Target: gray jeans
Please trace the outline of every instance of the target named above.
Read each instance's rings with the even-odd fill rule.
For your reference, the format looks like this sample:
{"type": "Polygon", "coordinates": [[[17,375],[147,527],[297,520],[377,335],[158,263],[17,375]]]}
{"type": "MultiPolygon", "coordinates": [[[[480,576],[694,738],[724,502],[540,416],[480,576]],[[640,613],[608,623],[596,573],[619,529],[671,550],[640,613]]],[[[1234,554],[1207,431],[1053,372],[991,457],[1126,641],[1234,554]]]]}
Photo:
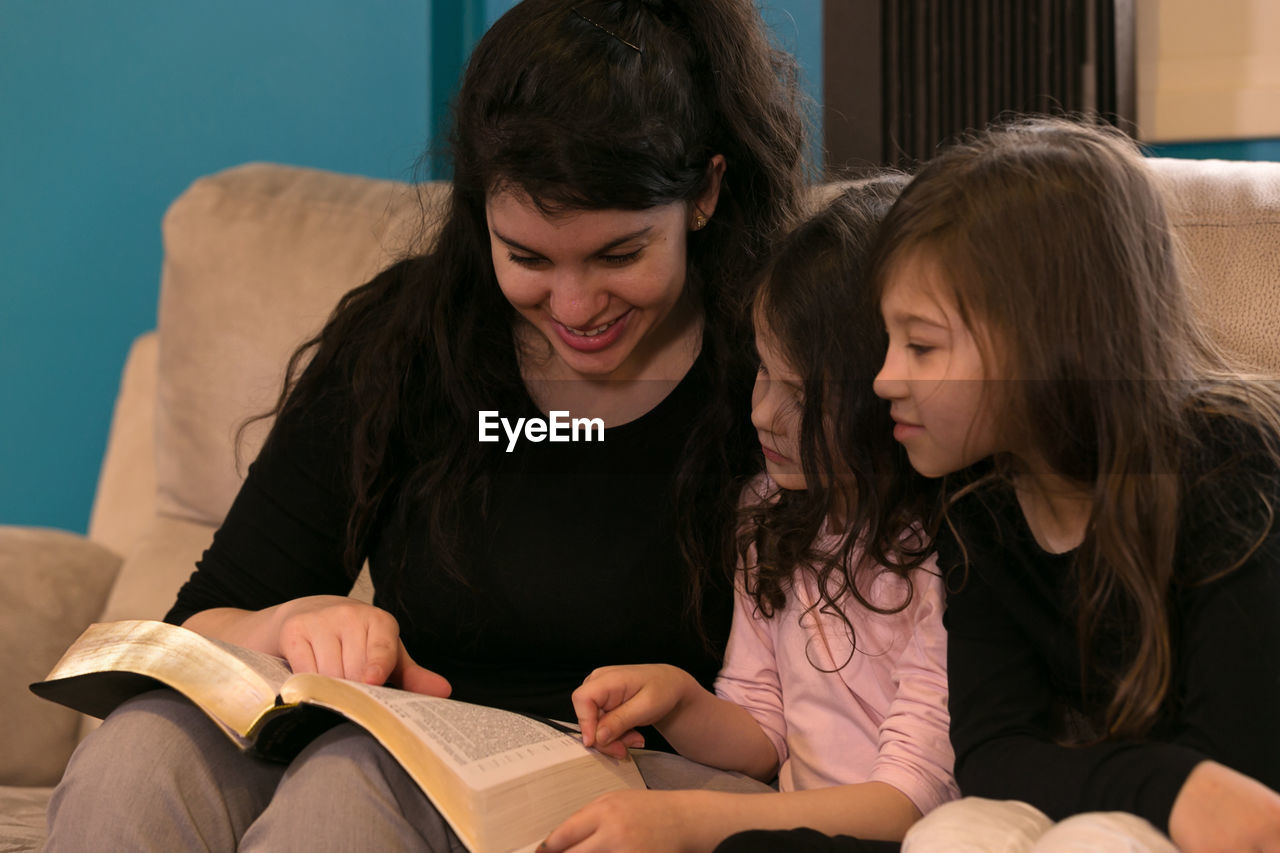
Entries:
{"type": "MultiPolygon", "coordinates": [[[[200,710],[172,690],[157,690],[132,699],[114,712],[75,752],[50,803],[47,852],[95,850],[166,851],[346,851],[365,848],[386,851],[461,851],[465,849],[414,782],[373,738],[354,725],[340,725],[314,741],[287,766],[262,761],[242,753],[200,710]]],[[[702,788],[749,792],[769,791],[766,785],[738,774],[715,770],[675,756],[640,751],[636,760],[650,788],[702,788]]]]}

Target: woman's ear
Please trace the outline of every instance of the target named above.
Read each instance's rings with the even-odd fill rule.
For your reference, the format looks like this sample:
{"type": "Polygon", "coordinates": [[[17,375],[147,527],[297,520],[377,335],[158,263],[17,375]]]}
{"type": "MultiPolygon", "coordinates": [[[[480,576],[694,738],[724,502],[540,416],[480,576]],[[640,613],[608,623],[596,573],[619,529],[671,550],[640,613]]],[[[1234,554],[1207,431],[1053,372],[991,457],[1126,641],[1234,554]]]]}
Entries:
{"type": "Polygon", "coordinates": [[[713,215],[718,201],[722,181],[726,168],[726,161],[723,155],[717,154],[711,157],[707,167],[706,189],[694,200],[690,216],[691,222],[696,229],[702,227],[713,215]]]}

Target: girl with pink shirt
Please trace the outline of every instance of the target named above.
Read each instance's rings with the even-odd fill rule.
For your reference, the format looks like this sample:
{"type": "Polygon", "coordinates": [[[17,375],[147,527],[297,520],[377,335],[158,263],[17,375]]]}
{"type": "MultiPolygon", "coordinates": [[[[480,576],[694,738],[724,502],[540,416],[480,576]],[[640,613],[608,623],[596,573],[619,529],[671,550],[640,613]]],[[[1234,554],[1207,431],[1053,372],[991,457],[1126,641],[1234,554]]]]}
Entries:
{"type": "Polygon", "coordinates": [[[684,757],[777,784],[752,794],[702,790],[621,792],[604,796],[552,831],[540,851],[711,850],[743,830],[805,827],[845,838],[832,842],[848,850],[873,849],[864,840],[897,841],[921,815],[956,796],[948,723],[941,583],[913,525],[931,497],[889,436],[887,410],[869,384],[886,345],[863,274],[876,226],[900,188],[901,178],[881,178],[847,190],[783,241],[763,276],[752,305],[760,366],[753,393],[753,416],[767,469],[745,491],[738,545],[741,562],[733,626],[714,695],[685,672],[669,665],[607,667],[594,671],[572,697],[586,743],[615,756],[641,741],[636,727],[653,724],[684,757]]]}

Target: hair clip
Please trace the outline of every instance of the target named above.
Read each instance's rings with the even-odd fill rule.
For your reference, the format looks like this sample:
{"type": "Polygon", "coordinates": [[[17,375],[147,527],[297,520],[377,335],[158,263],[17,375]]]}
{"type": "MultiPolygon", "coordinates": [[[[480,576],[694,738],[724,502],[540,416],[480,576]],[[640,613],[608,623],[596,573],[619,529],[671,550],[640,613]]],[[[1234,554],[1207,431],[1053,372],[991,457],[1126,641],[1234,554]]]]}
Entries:
{"type": "Polygon", "coordinates": [[[604,26],[580,12],[578,8],[575,7],[570,10],[580,18],[600,30],[606,33],[633,50],[640,54],[644,53],[640,47],[624,38],[617,33],[604,26]]]}

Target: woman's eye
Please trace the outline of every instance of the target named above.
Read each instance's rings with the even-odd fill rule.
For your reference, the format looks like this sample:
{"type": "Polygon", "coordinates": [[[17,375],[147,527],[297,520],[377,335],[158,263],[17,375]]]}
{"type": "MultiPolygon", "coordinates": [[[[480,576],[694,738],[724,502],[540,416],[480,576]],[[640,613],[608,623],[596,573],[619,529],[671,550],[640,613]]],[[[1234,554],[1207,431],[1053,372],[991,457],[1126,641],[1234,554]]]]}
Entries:
{"type": "Polygon", "coordinates": [[[536,256],[520,255],[509,251],[508,256],[509,261],[517,265],[525,267],[535,267],[545,263],[545,259],[536,256]]]}
{"type": "Polygon", "coordinates": [[[936,348],[931,345],[912,343],[908,343],[907,347],[912,353],[918,356],[925,356],[936,348]]]}
{"type": "Polygon", "coordinates": [[[762,361],[758,366],[757,375],[763,377],[768,377],[768,371],[766,367],[762,361]]]}
{"type": "Polygon", "coordinates": [[[630,263],[634,261],[639,257],[641,250],[637,250],[623,254],[609,254],[600,256],[601,260],[605,263],[612,266],[622,266],[630,263]]]}

